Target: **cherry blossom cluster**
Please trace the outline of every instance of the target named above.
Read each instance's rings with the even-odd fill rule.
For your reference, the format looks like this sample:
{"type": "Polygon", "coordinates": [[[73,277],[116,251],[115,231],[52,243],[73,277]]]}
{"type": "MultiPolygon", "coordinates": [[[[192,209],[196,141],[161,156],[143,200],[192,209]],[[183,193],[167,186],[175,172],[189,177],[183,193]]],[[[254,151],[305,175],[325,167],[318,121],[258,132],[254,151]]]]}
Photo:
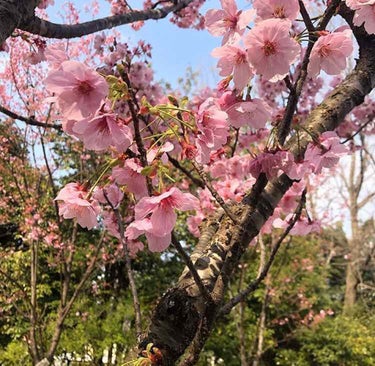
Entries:
{"type": "MultiPolygon", "coordinates": [[[[269,181],[285,173],[295,182],[261,231],[268,233],[274,228],[285,228],[289,225],[308,176],[321,173],[333,167],[348,150],[341,142],[336,132],[325,132],[318,138],[313,135],[307,149],[296,156],[276,141],[277,128],[284,115],[285,103],[290,91],[290,84],[298,75],[307,46],[313,36],[314,42],[306,69],[308,82],[304,85],[297,113],[293,116],[291,135],[298,136],[304,130],[303,123],[309,110],[316,105],[318,94],[323,92],[324,80],[320,77],[322,70],[331,77],[331,83],[339,82],[353,52],[352,31],[347,27],[339,27],[332,31],[323,30],[310,33],[296,20],[300,10],[298,0],[253,0],[251,10],[241,11],[233,0],[221,0],[222,9],[211,9],[205,15],[205,27],[214,36],[222,36],[222,46],[213,50],[212,55],[218,58],[219,75],[224,78],[215,90],[208,88],[200,91],[188,100],[177,93],[168,96],[153,79],[152,69],[139,56],[150,54],[150,48],[142,42],[132,50],[128,45],[115,42],[109,49],[106,34],[94,37],[94,47],[103,64],[97,71],[85,64],[66,57],[62,49],[48,47],[42,52],[51,67],[44,83],[51,96],[47,100],[55,104],[65,132],[82,142],[86,149],[108,154],[108,162],[95,181],[68,184],[57,194],[61,215],[66,219],[75,218],[81,226],[90,229],[103,224],[110,234],[127,244],[133,253],[143,248],[140,237],[145,235],[150,251],[163,251],[169,246],[177,219],[177,211],[196,211],[186,220],[193,235],[199,236],[201,222],[221,205],[212,190],[225,202],[240,202],[262,173],[269,181]],[[211,188],[197,188],[194,195],[182,191],[191,189],[191,177],[199,173],[203,183],[209,178],[211,188]],[[124,214],[125,231],[121,232],[117,215],[125,196],[127,207],[124,214]],[[178,162],[179,168],[172,167],[172,161],[178,162]]],[[[290,233],[297,235],[305,235],[319,230],[319,223],[311,219],[306,211],[300,218],[290,233]]],[[[347,5],[356,11],[355,24],[362,25],[371,34],[371,17],[361,21],[362,13],[374,4],[370,1],[348,1],[347,5]]],[[[184,10],[192,19],[197,16],[198,1],[184,10]]],[[[119,7],[116,12],[128,11],[121,2],[111,1],[112,7],[119,7]]]]}

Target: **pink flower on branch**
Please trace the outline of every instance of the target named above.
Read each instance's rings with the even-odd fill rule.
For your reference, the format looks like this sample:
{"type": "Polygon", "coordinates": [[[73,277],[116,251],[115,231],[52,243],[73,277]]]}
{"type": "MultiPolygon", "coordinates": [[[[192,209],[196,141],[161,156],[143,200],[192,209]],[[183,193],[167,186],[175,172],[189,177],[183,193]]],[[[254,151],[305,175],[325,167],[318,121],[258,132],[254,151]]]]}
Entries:
{"type": "Polygon", "coordinates": [[[238,10],[234,0],[221,0],[222,10],[214,9],[208,10],[205,16],[205,27],[213,36],[223,36],[222,45],[228,43],[232,44],[238,41],[245,30],[247,25],[254,19],[255,11],[252,9],[243,12],[238,10]]]}
{"type": "Polygon", "coordinates": [[[353,24],[357,26],[361,26],[363,24],[365,29],[368,34],[375,34],[375,1],[372,1],[371,4],[365,4],[362,6],[358,6],[353,19],[353,24]]]}
{"type": "Polygon", "coordinates": [[[166,249],[169,245],[171,241],[171,233],[175,225],[177,217],[175,208],[183,211],[190,210],[196,210],[199,206],[199,202],[197,198],[188,193],[183,193],[177,188],[174,187],[158,196],[146,197],[142,198],[135,207],[135,221],[130,224],[127,228],[125,234],[128,240],[134,240],[144,233],[146,235],[150,251],[156,252],[160,252],[166,249]]]}
{"type": "Polygon", "coordinates": [[[200,105],[198,112],[198,119],[197,121],[198,133],[196,141],[198,152],[197,161],[201,163],[207,163],[210,159],[210,152],[218,149],[226,143],[229,135],[229,129],[228,116],[226,112],[220,110],[220,106],[217,99],[209,98],[200,105]]]}
{"type": "Polygon", "coordinates": [[[123,167],[119,166],[113,168],[112,172],[112,176],[118,184],[122,185],[126,185],[128,191],[134,194],[137,199],[147,196],[147,191],[146,180],[145,176],[141,174],[143,168],[138,159],[131,158],[125,161],[123,167]]]}
{"type": "Polygon", "coordinates": [[[347,6],[354,10],[356,10],[362,7],[362,6],[369,5],[373,5],[375,4],[375,0],[345,0],[347,6]]]}
{"type": "Polygon", "coordinates": [[[106,81],[103,77],[80,62],[74,61],[65,61],[61,63],[60,69],[52,70],[44,81],[47,90],[55,94],[53,99],[58,105],[65,119],[79,120],[92,114],[99,108],[103,100],[108,95],[108,86],[106,81]]]}
{"type": "Polygon", "coordinates": [[[323,133],[319,138],[319,144],[313,143],[309,144],[305,153],[305,162],[309,164],[314,173],[320,174],[323,168],[330,168],[337,164],[341,156],[347,155],[349,151],[345,145],[341,144],[338,135],[333,131],[329,131],[323,133]]]}
{"type": "Polygon", "coordinates": [[[260,19],[264,20],[272,18],[276,18],[294,20],[298,15],[299,11],[299,7],[298,0],[253,0],[253,6],[257,13],[257,15],[260,19]]]}
{"type": "Polygon", "coordinates": [[[289,151],[284,151],[280,150],[275,152],[265,152],[260,154],[250,163],[249,168],[250,172],[254,178],[258,178],[260,173],[266,173],[267,179],[271,179],[278,176],[283,172],[287,174],[291,169],[295,166],[294,157],[289,151]]]}
{"type": "Polygon", "coordinates": [[[149,218],[146,218],[142,220],[137,220],[131,223],[127,228],[125,234],[127,239],[132,241],[139,237],[140,235],[145,234],[148,244],[149,250],[152,252],[161,252],[165,250],[169,246],[171,242],[171,232],[169,232],[164,235],[155,235],[153,232],[153,226],[149,218]]]}
{"type": "Polygon", "coordinates": [[[310,61],[308,68],[309,76],[314,77],[318,75],[321,69],[330,75],[337,75],[346,68],[347,62],[347,58],[353,53],[353,43],[351,37],[351,33],[350,29],[345,29],[347,30],[330,33],[324,32],[319,38],[312,49],[310,61]]]}
{"type": "Polygon", "coordinates": [[[252,69],[247,59],[245,51],[238,47],[230,45],[225,45],[225,46],[214,49],[211,54],[215,57],[220,58],[218,62],[217,67],[221,69],[219,75],[225,77],[231,75],[233,71],[233,80],[235,88],[240,91],[246,86],[250,79],[253,75],[252,69]]]}
{"type": "Polygon", "coordinates": [[[152,226],[152,233],[158,236],[163,236],[172,231],[176,222],[177,216],[174,209],[176,209],[184,211],[196,209],[199,205],[199,200],[191,194],[181,192],[178,188],[172,187],[171,189],[158,196],[149,197],[145,197],[140,200],[135,207],[135,220],[141,220],[151,215],[150,218],[152,226]]]}
{"type": "Polygon", "coordinates": [[[69,219],[76,218],[79,225],[91,229],[97,225],[97,217],[100,212],[100,207],[98,201],[92,198],[90,199],[86,199],[87,191],[82,186],[77,183],[69,183],[59,192],[55,200],[60,201],[59,206],[59,214],[65,219],[69,219]]]}
{"type": "Polygon", "coordinates": [[[251,99],[253,100],[239,102],[233,105],[229,108],[226,111],[228,115],[230,124],[235,127],[249,126],[256,129],[263,128],[268,120],[270,120],[272,111],[270,107],[262,100],[257,98],[251,99]]]}
{"type": "MultiPolygon", "coordinates": [[[[311,233],[319,233],[321,230],[321,226],[319,221],[312,221],[305,218],[300,218],[295,224],[288,234],[293,235],[305,236],[311,233]]],[[[290,222],[293,218],[294,214],[290,214],[283,221],[280,217],[274,220],[273,225],[275,228],[279,228],[286,229],[290,224],[290,222]]]]}
{"type": "Polygon", "coordinates": [[[124,152],[131,144],[133,140],[132,132],[128,126],[124,124],[124,121],[114,114],[110,113],[99,113],[99,114],[91,118],[82,119],[74,124],[73,131],[83,142],[86,148],[91,150],[100,151],[106,150],[108,147],[113,146],[120,152],[124,152]]]}
{"type": "Polygon", "coordinates": [[[117,209],[123,199],[124,195],[123,193],[116,184],[111,184],[111,185],[100,188],[96,190],[93,196],[97,200],[101,203],[105,205],[111,204],[110,205],[115,209],[117,209]]]}
{"type": "Polygon", "coordinates": [[[248,60],[253,67],[256,73],[262,75],[265,80],[277,81],[283,79],[289,72],[289,66],[299,59],[300,51],[300,46],[294,39],[290,38],[289,33],[291,24],[288,20],[268,19],[257,24],[248,34],[244,36],[244,42],[247,49],[248,60]]]}

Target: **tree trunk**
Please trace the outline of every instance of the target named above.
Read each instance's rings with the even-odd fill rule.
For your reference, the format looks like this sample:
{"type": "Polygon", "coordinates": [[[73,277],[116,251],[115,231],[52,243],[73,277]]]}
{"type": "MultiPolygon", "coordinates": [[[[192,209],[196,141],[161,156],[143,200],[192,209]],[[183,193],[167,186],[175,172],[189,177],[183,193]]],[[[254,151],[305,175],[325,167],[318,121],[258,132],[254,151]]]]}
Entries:
{"type": "Polygon", "coordinates": [[[344,313],[347,313],[352,309],[356,302],[357,296],[357,291],[358,281],[357,270],[351,260],[347,265],[346,280],[345,296],[344,301],[344,313]]]}
{"type": "Polygon", "coordinates": [[[266,319],[267,309],[269,294],[269,290],[268,285],[265,290],[265,294],[263,299],[261,312],[259,322],[257,341],[257,347],[255,356],[253,361],[252,366],[259,366],[260,362],[263,352],[264,338],[264,334],[266,327],[266,319]]]}
{"type": "MultiPolygon", "coordinates": [[[[175,365],[179,358],[189,349],[180,364],[184,366],[193,365],[198,361],[199,354],[209,335],[216,319],[219,315],[230,276],[237,267],[241,257],[246,250],[250,241],[256,236],[263,225],[270,216],[280,200],[294,182],[284,174],[268,183],[264,190],[252,197],[246,197],[242,203],[231,207],[233,215],[238,218],[236,224],[224,215],[209,222],[202,234],[199,243],[191,256],[192,261],[206,288],[213,298],[210,302],[201,293],[188,269],[185,269],[176,286],[168,290],[156,306],[148,333],[140,345],[140,349],[145,349],[150,342],[160,349],[163,355],[163,365],[175,365]]],[[[363,102],[364,98],[375,86],[375,37],[367,35],[361,28],[352,28],[360,47],[360,55],[356,68],[309,116],[305,124],[305,130],[310,132],[301,132],[299,140],[292,138],[287,146],[295,156],[301,156],[312,138],[326,131],[335,129],[352,109],[363,102]]],[[[348,12],[342,15],[351,23],[354,12],[348,12]]]]}

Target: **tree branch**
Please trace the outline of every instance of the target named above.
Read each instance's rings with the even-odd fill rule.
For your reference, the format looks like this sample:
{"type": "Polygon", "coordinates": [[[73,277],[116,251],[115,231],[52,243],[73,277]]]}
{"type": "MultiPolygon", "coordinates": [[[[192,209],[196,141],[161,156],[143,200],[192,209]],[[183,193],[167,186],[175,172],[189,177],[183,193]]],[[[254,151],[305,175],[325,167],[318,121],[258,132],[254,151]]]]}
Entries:
{"type": "Polygon", "coordinates": [[[204,285],[191,259],[186,253],[182,247],[179,241],[174,233],[172,233],[172,243],[175,248],[184,261],[195,281],[203,297],[208,301],[212,301],[211,297],[204,285]]]}
{"type": "Polygon", "coordinates": [[[365,206],[367,204],[375,197],[375,192],[373,192],[366,197],[360,202],[358,204],[358,210],[359,210],[365,206]]]}
{"type": "Polygon", "coordinates": [[[225,212],[229,218],[234,222],[232,223],[237,223],[237,219],[231,210],[218,193],[212,185],[207,176],[207,175],[204,170],[203,167],[194,161],[192,161],[192,164],[194,168],[209,191],[216,201],[221,207],[225,212]]]}
{"type": "Polygon", "coordinates": [[[126,268],[129,281],[130,288],[132,296],[135,316],[135,327],[137,340],[139,340],[142,332],[142,321],[140,305],[137,289],[135,281],[134,275],[131,264],[130,256],[124,233],[125,232],[123,223],[121,215],[118,209],[114,207],[114,206],[109,199],[104,187],[103,190],[103,194],[107,202],[111,208],[115,215],[119,231],[120,237],[120,242],[124,250],[126,268]]]}
{"type": "Polygon", "coordinates": [[[290,222],[288,226],[273,247],[270,256],[268,260],[263,267],[256,279],[248,285],[248,287],[230,300],[228,303],[223,306],[220,312],[224,315],[230,312],[232,308],[245,299],[248,295],[256,290],[263,280],[267,275],[270,269],[278,251],[283,241],[292,229],[301,216],[302,210],[305,205],[306,201],[306,188],[302,194],[299,204],[296,209],[293,218],[290,222]]]}
{"type": "Polygon", "coordinates": [[[72,25],[56,24],[36,17],[23,23],[18,27],[22,30],[48,38],[62,39],[79,37],[97,32],[103,30],[126,24],[133,23],[137,21],[143,21],[151,19],[156,20],[164,18],[170,13],[174,13],[188,6],[193,0],[181,0],[172,5],[157,9],[149,9],[141,11],[133,11],[129,13],[111,16],[82,23],[72,25]]]}
{"type": "Polygon", "coordinates": [[[351,140],[357,135],[370,124],[373,123],[374,123],[374,116],[373,114],[367,118],[369,118],[369,120],[362,125],[361,125],[359,129],[349,137],[343,141],[342,140],[341,144],[345,144],[347,142],[351,140]]]}
{"type": "Polygon", "coordinates": [[[42,122],[36,120],[32,117],[26,117],[19,115],[0,105],[0,112],[4,114],[13,119],[18,120],[24,122],[28,125],[42,127],[47,128],[51,128],[56,129],[60,131],[62,130],[62,126],[57,124],[50,124],[42,122]]]}
{"type": "MultiPolygon", "coordinates": [[[[163,357],[163,365],[175,365],[177,361],[189,346],[193,345],[194,352],[198,353],[208,337],[221,308],[224,295],[230,278],[237,267],[241,257],[248,247],[248,243],[257,235],[266,221],[272,214],[281,199],[294,182],[285,173],[270,181],[259,195],[258,199],[250,205],[246,203],[238,204],[231,208],[240,224],[235,224],[225,215],[211,223],[202,234],[199,242],[191,257],[201,259],[193,261],[201,278],[213,299],[213,303],[207,304],[201,295],[194,280],[183,275],[189,271],[185,269],[177,284],[167,291],[154,310],[148,334],[139,347],[144,350],[148,344],[152,343],[161,350],[163,357]],[[197,263],[207,263],[204,268],[198,267],[197,263]]],[[[346,79],[329,94],[322,103],[311,112],[304,125],[305,129],[297,136],[292,136],[286,145],[294,156],[299,156],[304,153],[313,136],[318,136],[324,132],[334,130],[344,119],[347,114],[356,106],[363,103],[365,97],[375,87],[375,36],[366,35],[360,28],[353,27],[353,31],[360,47],[360,54],[356,67],[346,79]]]]}
{"type": "Polygon", "coordinates": [[[169,160],[175,168],[179,170],[189,178],[194,184],[203,189],[205,188],[205,182],[200,179],[196,177],[188,170],[183,166],[181,165],[179,161],[174,158],[168,153],[167,154],[169,160]]]}
{"type": "Polygon", "coordinates": [[[315,30],[315,28],[308,13],[304,4],[302,0],[299,0],[300,13],[301,13],[303,19],[306,26],[306,29],[310,32],[314,32],[315,30]]]}
{"type": "MultiPolygon", "coordinates": [[[[317,40],[317,38],[313,33],[309,33],[309,43],[306,50],[297,79],[294,84],[292,91],[288,99],[287,105],[283,119],[280,124],[278,128],[278,141],[280,145],[283,145],[290,131],[291,122],[297,106],[299,98],[303,88],[305,81],[307,77],[307,68],[309,63],[310,57],[311,52],[314,45],[317,40]]],[[[337,6],[342,2],[339,0],[333,0],[326,10],[322,19],[317,28],[317,30],[324,30],[329,21],[335,13],[337,6]]],[[[301,12],[303,16],[304,21],[308,23],[307,19],[305,20],[307,12],[303,15],[304,12],[301,6],[302,1],[300,1],[300,6],[301,12]]]]}
{"type": "Polygon", "coordinates": [[[54,331],[49,349],[46,356],[37,366],[41,366],[44,365],[48,366],[52,361],[58,345],[61,335],[63,327],[65,320],[72,308],[77,298],[80,294],[83,288],[87,281],[90,277],[95,269],[98,257],[103,244],[104,238],[104,231],[100,238],[95,251],[90,262],[86,268],[85,272],[84,272],[80,281],[76,287],[71,297],[64,307],[60,307],[54,331]]]}

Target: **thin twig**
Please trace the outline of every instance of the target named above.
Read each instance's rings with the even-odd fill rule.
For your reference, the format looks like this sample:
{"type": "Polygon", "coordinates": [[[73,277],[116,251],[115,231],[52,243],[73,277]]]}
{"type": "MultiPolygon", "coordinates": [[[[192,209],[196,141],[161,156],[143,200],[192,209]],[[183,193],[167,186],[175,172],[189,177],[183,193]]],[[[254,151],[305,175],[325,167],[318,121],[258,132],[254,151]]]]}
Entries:
{"type": "Polygon", "coordinates": [[[251,282],[247,288],[234,297],[226,304],[221,308],[220,313],[223,315],[228,314],[234,306],[235,306],[244,299],[251,293],[255,291],[267,275],[271,266],[280,247],[283,241],[292,229],[301,216],[302,210],[305,205],[306,199],[306,188],[301,195],[301,199],[298,206],[295,211],[294,217],[290,222],[288,226],[275,244],[271,251],[270,256],[262,271],[253,282],[251,282]]]}
{"type": "MultiPolygon", "coordinates": [[[[281,147],[283,145],[290,131],[290,128],[292,121],[300,96],[303,87],[307,77],[307,69],[310,59],[310,55],[313,47],[318,38],[311,32],[309,35],[309,40],[301,66],[300,71],[296,80],[294,84],[294,92],[291,92],[289,96],[283,119],[278,127],[277,136],[278,134],[278,141],[281,147]]],[[[324,30],[329,21],[335,13],[337,7],[341,1],[339,0],[333,0],[327,8],[323,17],[316,30],[324,30]]]]}
{"type": "Polygon", "coordinates": [[[46,358],[51,363],[55,353],[60,339],[63,327],[65,320],[72,308],[83,287],[92,274],[95,268],[96,263],[104,241],[105,232],[103,231],[96,249],[95,253],[92,258],[74,291],[72,296],[66,304],[61,306],[59,310],[58,316],[56,322],[54,331],[49,349],[46,358]]]}
{"type": "Polygon", "coordinates": [[[107,202],[113,211],[116,217],[117,222],[120,236],[120,242],[124,250],[125,260],[125,264],[129,281],[131,293],[132,293],[133,303],[135,315],[135,325],[137,340],[139,341],[141,336],[142,330],[142,321],[140,305],[137,289],[133,272],[128,248],[125,238],[124,233],[124,227],[121,215],[118,209],[112,203],[109,199],[104,188],[103,190],[103,194],[107,202]]]}
{"type": "Polygon", "coordinates": [[[306,26],[306,29],[310,32],[314,32],[315,30],[315,28],[308,13],[302,0],[299,0],[300,13],[301,13],[303,20],[306,26]]]}
{"type": "Polygon", "coordinates": [[[28,299],[28,295],[27,293],[20,283],[5,272],[0,268],[0,275],[4,276],[7,280],[15,285],[22,293],[24,297],[23,301],[24,300],[28,305],[31,305],[30,301],[28,299]]]}
{"type": "Polygon", "coordinates": [[[31,292],[30,301],[31,305],[30,314],[30,339],[31,343],[30,345],[33,354],[33,358],[40,359],[39,350],[37,346],[36,333],[38,322],[38,313],[37,292],[38,258],[38,242],[33,240],[31,244],[31,252],[30,275],[30,286],[31,292]]]}
{"type": "Polygon", "coordinates": [[[198,273],[190,257],[186,254],[175,234],[176,233],[172,233],[172,243],[175,248],[184,261],[195,281],[195,282],[199,289],[201,294],[207,302],[208,301],[212,302],[212,298],[211,296],[204,285],[201,278],[198,273]]]}
{"type": "Polygon", "coordinates": [[[26,117],[19,115],[0,105],[0,112],[4,114],[13,119],[18,120],[24,122],[28,125],[42,127],[47,128],[51,128],[56,129],[60,131],[62,130],[62,126],[57,124],[50,124],[41,122],[36,120],[32,117],[26,117]]]}
{"type": "Polygon", "coordinates": [[[233,157],[236,151],[236,150],[238,143],[239,139],[239,135],[240,129],[238,128],[234,128],[236,132],[235,135],[235,140],[233,146],[231,148],[231,157],[233,157]]]}
{"type": "MultiPolygon", "coordinates": [[[[140,123],[137,112],[134,107],[137,103],[136,96],[131,86],[130,80],[125,70],[121,70],[120,73],[121,76],[127,85],[132,100],[128,100],[128,104],[131,114],[134,126],[135,140],[140,156],[141,165],[144,168],[148,166],[147,156],[147,152],[144,145],[141,134],[140,127],[140,123]]],[[[151,197],[153,189],[151,180],[149,176],[146,176],[146,182],[148,193],[151,197]]]]}
{"type": "Polygon", "coordinates": [[[196,163],[197,162],[192,161],[192,164],[195,169],[206,186],[214,198],[217,202],[223,209],[224,211],[227,215],[233,222],[233,223],[238,224],[238,222],[237,218],[236,218],[222,198],[214,188],[208,178],[202,167],[196,163]]]}
{"type": "Polygon", "coordinates": [[[374,122],[374,115],[372,115],[370,119],[365,123],[352,135],[343,141],[342,140],[341,144],[345,144],[347,142],[351,140],[357,135],[365,128],[370,124],[374,122]]]}
{"type": "Polygon", "coordinates": [[[179,161],[174,158],[169,154],[167,153],[168,158],[172,165],[179,170],[189,178],[194,184],[203,189],[205,188],[205,183],[200,179],[199,179],[192,174],[191,172],[181,165],[179,161]]]}
{"type": "MultiPolygon", "coordinates": [[[[43,156],[47,170],[51,187],[55,198],[57,195],[57,190],[54,181],[52,173],[47,157],[44,140],[42,133],[40,136],[40,140],[42,148],[43,156]]],[[[55,208],[56,219],[59,226],[61,223],[59,212],[58,204],[56,200],[54,200],[54,210],[55,208]]]]}

